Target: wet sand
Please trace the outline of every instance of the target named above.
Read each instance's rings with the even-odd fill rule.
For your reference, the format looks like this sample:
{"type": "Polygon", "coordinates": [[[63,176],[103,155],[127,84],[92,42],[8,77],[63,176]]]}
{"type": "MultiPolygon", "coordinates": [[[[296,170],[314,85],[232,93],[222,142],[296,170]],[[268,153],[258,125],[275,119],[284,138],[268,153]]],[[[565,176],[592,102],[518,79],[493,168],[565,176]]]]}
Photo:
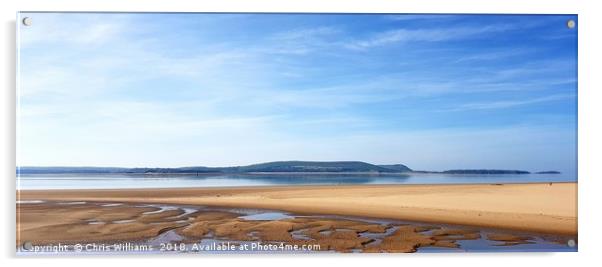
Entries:
{"type": "Polygon", "coordinates": [[[271,209],[310,214],[346,215],[439,223],[466,225],[548,233],[576,235],[577,231],[577,183],[533,183],[531,184],[481,184],[459,185],[355,185],[333,186],[303,186],[223,188],[140,189],[82,190],[30,190],[18,192],[21,200],[95,201],[182,204],[271,209]]]}
{"type": "Polygon", "coordinates": [[[452,226],[408,223],[397,221],[367,220],[356,218],[317,216],[301,216],[268,211],[254,210],[249,215],[249,210],[192,206],[169,206],[158,204],[48,201],[39,203],[24,203],[18,204],[19,231],[17,243],[18,248],[30,246],[43,246],[55,244],[72,245],[86,243],[95,243],[101,245],[109,245],[114,242],[131,242],[144,246],[155,246],[152,251],[156,251],[161,247],[161,243],[182,244],[204,244],[227,242],[238,244],[246,242],[254,242],[264,245],[271,244],[277,246],[281,244],[312,247],[312,251],[362,252],[415,252],[421,249],[442,249],[450,251],[462,251],[462,242],[488,240],[479,247],[484,250],[503,251],[508,247],[524,244],[536,244],[531,249],[542,248],[535,242],[542,242],[557,249],[566,246],[567,240],[576,238],[571,236],[557,236],[551,241],[542,241],[540,236],[530,234],[452,226]]]}

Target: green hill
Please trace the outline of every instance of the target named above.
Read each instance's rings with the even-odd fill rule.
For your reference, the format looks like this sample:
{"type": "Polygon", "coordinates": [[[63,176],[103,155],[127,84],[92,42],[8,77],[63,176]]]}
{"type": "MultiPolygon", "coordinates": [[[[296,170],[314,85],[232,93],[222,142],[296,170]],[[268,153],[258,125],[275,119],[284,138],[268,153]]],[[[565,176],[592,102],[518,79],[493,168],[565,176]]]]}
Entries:
{"type": "Polygon", "coordinates": [[[391,165],[377,165],[384,168],[393,170],[397,172],[412,172],[412,169],[408,168],[406,165],[400,164],[395,164],[391,165]]]}
{"type": "Polygon", "coordinates": [[[243,172],[389,172],[399,172],[395,169],[389,168],[358,161],[337,161],[329,162],[307,161],[280,161],[276,162],[272,162],[257,164],[241,167],[238,169],[243,172]]]}

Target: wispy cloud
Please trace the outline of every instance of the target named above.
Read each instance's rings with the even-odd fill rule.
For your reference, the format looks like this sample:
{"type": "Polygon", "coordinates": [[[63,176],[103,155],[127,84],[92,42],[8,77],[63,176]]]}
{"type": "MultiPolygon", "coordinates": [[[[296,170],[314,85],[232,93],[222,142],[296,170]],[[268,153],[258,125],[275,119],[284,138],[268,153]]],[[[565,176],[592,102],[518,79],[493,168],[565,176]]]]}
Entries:
{"type": "Polygon", "coordinates": [[[515,57],[522,55],[529,54],[534,52],[537,50],[530,48],[516,48],[514,49],[507,49],[495,51],[482,52],[470,53],[466,53],[469,55],[463,55],[454,62],[464,62],[485,61],[502,60],[515,57]]]}
{"type": "Polygon", "coordinates": [[[365,39],[356,40],[348,43],[346,47],[353,49],[366,49],[395,43],[414,42],[436,42],[452,40],[458,40],[477,37],[484,38],[483,35],[487,34],[507,31],[515,28],[515,25],[503,24],[498,25],[474,26],[465,26],[425,29],[408,29],[404,28],[382,32],[365,39]]]}
{"type": "Polygon", "coordinates": [[[558,94],[556,95],[552,95],[534,98],[529,99],[507,100],[502,101],[496,100],[484,102],[462,104],[452,108],[446,109],[444,111],[463,111],[482,110],[503,109],[535,104],[550,102],[568,99],[576,97],[572,94],[558,94]]]}
{"type": "Polygon", "coordinates": [[[342,29],[332,26],[319,26],[317,27],[299,28],[275,33],[268,38],[269,44],[267,45],[262,45],[258,50],[264,53],[271,54],[278,54],[305,55],[317,49],[328,47],[333,45],[333,40],[336,40],[336,37],[343,33],[342,29]]]}

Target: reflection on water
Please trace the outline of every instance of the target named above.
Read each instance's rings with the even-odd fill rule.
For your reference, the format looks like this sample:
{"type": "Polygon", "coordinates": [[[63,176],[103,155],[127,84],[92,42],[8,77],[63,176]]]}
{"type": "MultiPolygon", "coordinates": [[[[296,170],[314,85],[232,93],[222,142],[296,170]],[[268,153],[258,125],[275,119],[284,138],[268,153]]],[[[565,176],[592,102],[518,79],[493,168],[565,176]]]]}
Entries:
{"type": "Polygon", "coordinates": [[[17,181],[17,189],[89,189],[112,188],[164,188],[187,187],[220,187],[286,185],[331,185],[354,184],[451,184],[474,183],[518,183],[541,182],[576,182],[576,177],[569,174],[534,174],[512,175],[462,175],[440,174],[419,174],[370,175],[366,174],[321,174],[311,175],[289,174],[247,174],[201,175],[173,175],[113,174],[35,174],[21,175],[17,181]]]}

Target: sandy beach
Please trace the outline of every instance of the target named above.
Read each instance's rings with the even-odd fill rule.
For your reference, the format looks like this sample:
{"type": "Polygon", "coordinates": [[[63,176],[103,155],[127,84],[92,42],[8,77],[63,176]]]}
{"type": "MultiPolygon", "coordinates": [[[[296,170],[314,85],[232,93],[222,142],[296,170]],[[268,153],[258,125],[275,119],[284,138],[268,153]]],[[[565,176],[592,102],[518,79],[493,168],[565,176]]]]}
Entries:
{"type": "Polygon", "coordinates": [[[271,209],[310,214],[344,215],[405,220],[424,222],[467,225],[557,234],[575,235],[577,231],[577,183],[532,183],[530,184],[481,184],[459,185],[355,185],[333,186],[303,186],[220,188],[143,189],[79,190],[23,190],[18,192],[20,201],[42,200],[59,201],[90,201],[205,205],[231,207],[271,209]]]}

